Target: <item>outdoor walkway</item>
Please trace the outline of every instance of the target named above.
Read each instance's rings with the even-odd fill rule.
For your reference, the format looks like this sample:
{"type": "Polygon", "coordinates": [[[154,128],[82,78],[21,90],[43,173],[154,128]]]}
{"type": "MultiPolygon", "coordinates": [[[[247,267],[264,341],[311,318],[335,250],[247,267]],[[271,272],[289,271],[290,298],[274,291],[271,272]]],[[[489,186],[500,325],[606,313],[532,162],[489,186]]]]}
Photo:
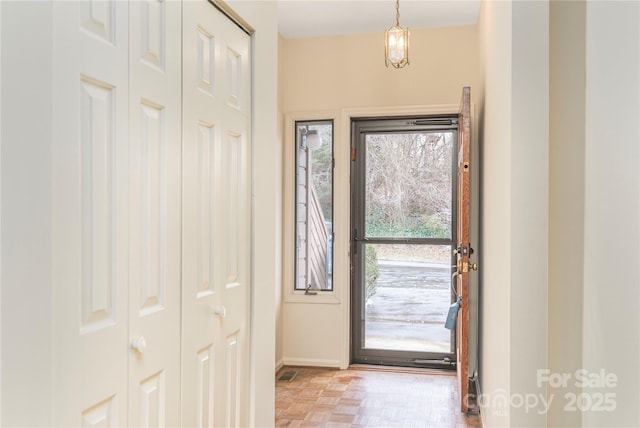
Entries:
{"type": "Polygon", "coordinates": [[[365,346],[369,348],[434,352],[451,352],[451,332],[443,327],[451,300],[450,281],[451,270],[448,264],[407,262],[384,260],[379,260],[379,275],[376,294],[372,296],[367,304],[365,320],[365,346]]]}

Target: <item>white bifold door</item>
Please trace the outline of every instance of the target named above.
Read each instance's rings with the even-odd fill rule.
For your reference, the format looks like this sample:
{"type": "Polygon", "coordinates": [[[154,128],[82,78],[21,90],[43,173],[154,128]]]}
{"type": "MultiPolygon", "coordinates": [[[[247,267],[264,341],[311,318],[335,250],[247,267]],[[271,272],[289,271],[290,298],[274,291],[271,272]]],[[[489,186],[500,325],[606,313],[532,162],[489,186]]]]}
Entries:
{"type": "Polygon", "coordinates": [[[207,1],[116,1],[86,0],[53,2],[52,50],[53,130],[52,200],[53,256],[53,323],[51,327],[53,354],[53,425],[62,426],[248,426],[248,332],[250,272],[250,37],[207,1]]]}
{"type": "Polygon", "coordinates": [[[181,4],[177,1],[144,1],[129,1],[129,196],[129,341],[129,425],[138,427],[177,426],[180,420],[180,373],[181,255],[181,148],[181,45],[179,37],[181,26],[181,4]]]}
{"type": "Polygon", "coordinates": [[[248,388],[248,346],[250,267],[250,122],[251,99],[250,74],[250,37],[213,7],[205,2],[184,2],[183,43],[184,72],[183,99],[183,263],[182,267],[183,335],[183,395],[184,401],[183,426],[247,426],[248,388]]]}
{"type": "Polygon", "coordinates": [[[53,336],[53,421],[55,426],[128,426],[128,368],[132,353],[129,349],[129,255],[130,179],[128,3],[119,2],[88,2],[53,2],[52,73],[53,106],[52,186],[53,232],[53,323],[51,327],[53,336]]]}

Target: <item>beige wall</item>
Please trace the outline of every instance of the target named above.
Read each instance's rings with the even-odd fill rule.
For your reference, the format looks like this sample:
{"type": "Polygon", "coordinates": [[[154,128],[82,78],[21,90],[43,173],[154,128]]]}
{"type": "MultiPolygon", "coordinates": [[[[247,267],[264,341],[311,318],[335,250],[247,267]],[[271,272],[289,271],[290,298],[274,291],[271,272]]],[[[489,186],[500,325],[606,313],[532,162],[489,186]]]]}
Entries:
{"type": "MultiPolygon", "coordinates": [[[[282,265],[283,261],[282,252],[282,198],[280,201],[280,222],[279,226],[280,234],[280,259],[278,265],[280,272],[280,281],[276,286],[275,296],[276,324],[276,352],[275,357],[276,371],[282,367],[282,277],[282,265]]],[[[281,72],[282,68],[282,55],[278,53],[278,138],[281,145],[279,154],[280,156],[280,175],[282,179],[283,153],[282,145],[284,144],[284,119],[284,110],[283,106],[284,100],[284,80],[281,72]]],[[[282,45],[282,37],[278,34],[278,52],[282,45]]],[[[285,189],[281,188],[281,192],[285,189]]]]}
{"type": "MultiPolygon", "coordinates": [[[[541,400],[546,400],[546,386],[538,387],[537,370],[547,367],[548,275],[549,180],[548,176],[549,154],[549,2],[529,1],[514,1],[512,7],[512,52],[511,177],[510,189],[511,209],[511,278],[510,299],[511,393],[528,397],[534,394],[541,400]]],[[[539,427],[546,425],[546,414],[531,411],[524,406],[512,406],[510,423],[515,427],[539,427]]]]}
{"type": "Polygon", "coordinates": [[[278,113],[275,108],[278,102],[277,84],[278,78],[278,60],[277,3],[272,1],[245,1],[232,0],[227,2],[237,13],[255,29],[252,39],[253,57],[253,185],[253,243],[252,247],[253,267],[252,276],[253,280],[251,326],[251,381],[250,426],[272,426],[275,416],[275,403],[274,356],[276,352],[276,299],[281,279],[281,201],[282,141],[278,134],[278,113]]]}
{"type": "Polygon", "coordinates": [[[33,3],[33,7],[26,7],[18,2],[2,2],[2,43],[1,50],[2,77],[0,93],[2,97],[2,181],[1,204],[2,208],[1,279],[3,286],[1,299],[2,353],[0,357],[2,378],[1,425],[47,426],[51,424],[53,388],[52,368],[53,344],[51,334],[52,306],[52,261],[51,188],[52,151],[51,136],[53,132],[51,79],[41,77],[50,75],[53,59],[51,44],[41,43],[52,38],[53,8],[51,3],[33,3]]]}
{"type": "MultiPolygon", "coordinates": [[[[583,280],[584,250],[584,193],[585,119],[585,25],[586,1],[555,1],[550,3],[550,59],[549,70],[550,84],[549,115],[550,127],[549,148],[550,152],[549,175],[550,184],[549,205],[550,222],[549,227],[549,351],[548,366],[552,373],[572,373],[582,365],[583,280]]],[[[561,400],[553,400],[548,416],[548,427],[579,427],[582,422],[582,412],[564,412],[565,402],[561,400]]],[[[581,389],[569,383],[566,388],[559,389],[549,388],[548,393],[580,393],[581,389]]]]}
{"type": "Polygon", "coordinates": [[[308,39],[284,40],[283,48],[285,55],[281,72],[285,80],[284,111],[327,110],[349,107],[369,107],[411,105],[456,104],[460,101],[462,85],[478,86],[476,26],[411,31],[410,66],[398,70],[384,67],[384,42],[383,33],[308,39]]]}
{"type": "MultiPolygon", "coordinates": [[[[283,365],[283,346],[282,342],[283,338],[282,327],[282,287],[280,281],[276,286],[275,298],[276,322],[275,362],[277,371],[283,365]]],[[[282,71],[284,56],[282,51],[279,47],[278,52],[278,104],[277,108],[278,114],[278,138],[282,143],[284,138],[284,79],[282,71]]],[[[283,152],[282,147],[280,148],[281,165],[283,165],[283,152]]],[[[278,35],[278,47],[282,46],[282,38],[278,35]]],[[[283,261],[281,257],[279,261],[279,269],[282,270],[282,265],[283,261]]],[[[280,204],[282,210],[282,198],[280,204]]]]}
{"type": "MultiPolygon", "coordinates": [[[[334,265],[336,270],[335,293],[323,303],[313,303],[309,300],[289,298],[293,277],[293,221],[287,221],[287,215],[293,209],[285,191],[284,224],[290,231],[285,230],[283,270],[283,361],[288,364],[299,364],[341,366],[348,364],[349,243],[349,115],[361,107],[374,108],[377,114],[392,114],[403,110],[401,106],[459,105],[462,86],[472,86],[472,104],[481,93],[478,60],[477,31],[475,26],[411,31],[411,65],[399,70],[384,67],[384,33],[336,37],[290,40],[281,39],[280,48],[282,55],[280,73],[283,90],[283,110],[291,118],[336,118],[335,152],[336,156],[335,187],[336,194],[335,211],[336,243],[334,265]]],[[[285,157],[285,177],[288,168],[292,170],[293,156],[285,157]]],[[[291,187],[292,175],[285,179],[285,189],[291,187]]],[[[293,142],[286,140],[285,145],[290,146],[293,142]]]]}
{"type": "Polygon", "coordinates": [[[547,350],[548,174],[549,153],[548,114],[548,2],[484,2],[480,24],[483,37],[483,59],[485,71],[485,91],[483,145],[481,221],[482,225],[481,260],[482,313],[481,390],[483,396],[483,418],[486,426],[546,426],[546,416],[539,408],[527,409],[523,406],[501,406],[496,400],[501,396],[507,399],[535,394],[536,398],[546,401],[546,386],[537,387],[537,370],[547,366],[547,350]]]}
{"type": "Polygon", "coordinates": [[[482,37],[482,61],[485,74],[482,187],[482,316],[481,385],[487,400],[482,414],[485,427],[556,426],[638,426],[640,335],[638,269],[624,269],[619,261],[640,259],[640,178],[637,167],[639,155],[640,81],[640,5],[636,2],[483,2],[479,26],[482,37]],[[521,406],[499,407],[493,399],[497,394],[512,399],[522,394],[544,394],[553,403],[547,415],[538,413],[539,407],[528,413],[521,406]],[[606,389],[579,385],[576,373],[580,368],[597,375],[601,369],[618,377],[617,385],[606,389]],[[615,411],[584,410],[564,410],[573,404],[569,394],[582,394],[581,405],[605,404],[598,399],[600,393],[611,393],[615,411]],[[547,368],[549,373],[567,377],[566,387],[537,386],[537,370],[547,368]]]}
{"type": "Polygon", "coordinates": [[[583,388],[584,393],[615,393],[616,412],[588,411],[583,414],[583,425],[593,427],[640,426],[639,404],[640,360],[640,274],[636,263],[640,258],[640,177],[639,173],[640,133],[640,2],[598,2],[586,1],[586,103],[584,247],[583,350],[583,367],[593,374],[602,369],[618,377],[617,386],[610,388],[583,388]]]}
{"type": "MultiPolygon", "coordinates": [[[[511,368],[510,325],[511,229],[511,128],[511,2],[482,2],[479,24],[485,92],[484,105],[481,109],[482,126],[481,201],[481,218],[482,238],[480,244],[481,305],[480,310],[480,372],[481,392],[490,398],[500,391],[507,397],[510,393],[510,372],[511,368]]],[[[509,413],[503,409],[495,409],[486,404],[481,411],[484,427],[506,427],[510,425],[509,413]]]]}

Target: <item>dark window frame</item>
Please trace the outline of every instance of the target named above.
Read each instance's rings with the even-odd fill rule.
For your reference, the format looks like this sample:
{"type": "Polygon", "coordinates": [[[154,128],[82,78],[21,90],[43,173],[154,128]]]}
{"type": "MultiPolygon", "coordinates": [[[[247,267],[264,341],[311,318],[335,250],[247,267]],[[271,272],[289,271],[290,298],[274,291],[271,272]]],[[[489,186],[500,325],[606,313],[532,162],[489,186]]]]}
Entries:
{"type": "MultiPolygon", "coordinates": [[[[294,205],[293,209],[294,219],[294,284],[293,288],[294,292],[299,292],[303,291],[307,294],[315,294],[319,291],[324,292],[334,292],[334,287],[333,274],[334,258],[333,243],[335,242],[334,235],[335,226],[333,225],[335,208],[335,123],[334,119],[314,119],[312,120],[297,120],[293,122],[295,139],[294,159],[294,205]],[[317,284],[311,284],[305,274],[306,281],[304,285],[300,283],[299,273],[300,267],[299,218],[299,175],[300,159],[304,136],[301,132],[302,128],[311,129],[320,127],[321,126],[330,126],[331,130],[330,135],[330,159],[331,181],[330,189],[331,197],[331,230],[328,230],[328,238],[329,242],[327,250],[327,282],[324,287],[318,287],[317,284]]],[[[308,254],[309,242],[306,242],[305,252],[308,254]]],[[[308,231],[305,235],[308,237],[308,231]]]]}

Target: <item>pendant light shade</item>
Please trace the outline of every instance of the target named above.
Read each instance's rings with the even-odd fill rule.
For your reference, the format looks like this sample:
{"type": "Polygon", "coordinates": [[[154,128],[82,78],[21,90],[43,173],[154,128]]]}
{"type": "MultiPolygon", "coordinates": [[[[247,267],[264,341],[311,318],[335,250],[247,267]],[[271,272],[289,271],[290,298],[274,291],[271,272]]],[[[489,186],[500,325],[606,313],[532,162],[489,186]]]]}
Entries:
{"type": "Polygon", "coordinates": [[[385,64],[388,68],[390,64],[395,68],[401,68],[409,64],[409,30],[401,27],[399,23],[399,0],[396,0],[396,25],[388,29],[385,33],[385,64]]]}

